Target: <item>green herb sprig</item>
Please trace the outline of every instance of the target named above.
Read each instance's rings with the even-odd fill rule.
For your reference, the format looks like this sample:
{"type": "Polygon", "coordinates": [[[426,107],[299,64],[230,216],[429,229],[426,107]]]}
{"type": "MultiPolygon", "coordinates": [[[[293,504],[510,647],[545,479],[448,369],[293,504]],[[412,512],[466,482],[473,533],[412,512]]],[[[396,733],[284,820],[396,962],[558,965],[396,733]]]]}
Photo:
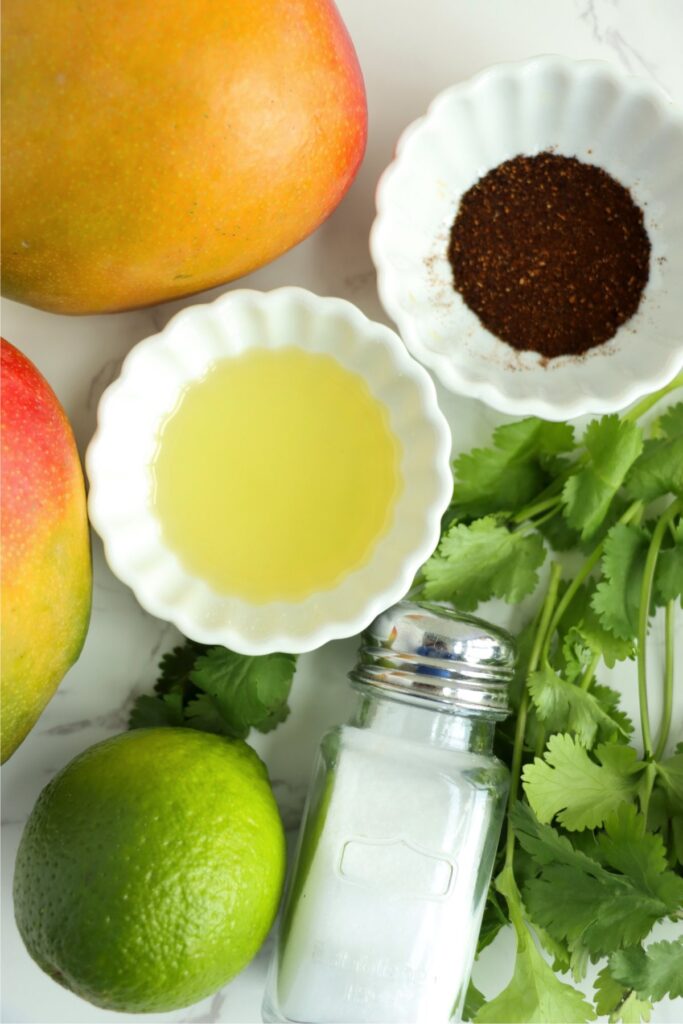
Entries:
{"type": "Polygon", "coordinates": [[[413,595],[470,609],[495,596],[514,604],[539,590],[540,571],[552,551],[539,612],[519,635],[520,665],[513,695],[516,715],[498,731],[499,754],[510,764],[512,778],[506,830],[501,842],[479,942],[479,953],[507,922],[516,930],[517,952],[512,982],[490,1003],[471,985],[465,1015],[478,1023],[585,1022],[605,1013],[613,1023],[648,1021],[653,1001],[683,994],[683,940],[642,945],[656,922],[683,918],[683,744],[666,758],[672,719],[675,608],[683,599],[683,403],[674,404],[644,432],[639,419],[665,394],[683,385],[682,376],[661,392],[647,398],[623,415],[608,415],[591,422],[579,442],[571,426],[529,418],[497,428],[490,447],[461,455],[454,462],[454,493],[437,550],[419,573],[413,595]],[[595,680],[600,667],[636,658],[643,757],[629,744],[634,726],[619,706],[619,693],[595,680]],[[647,642],[654,612],[664,607],[665,665],[661,681],[663,716],[655,737],[650,722],[647,642]],[[584,977],[589,962],[602,962],[593,1005],[557,974],[570,972],[576,982],[584,977]],[[560,552],[581,553],[581,565],[565,578],[560,552]],[[541,956],[533,936],[554,960],[552,966],[541,956]]]}
{"type": "Polygon", "coordinates": [[[271,731],[289,716],[288,698],[296,666],[295,655],[279,653],[255,657],[240,655],[221,646],[206,646],[186,639],[184,644],[165,654],[161,659],[159,675],[155,687],[156,697],[144,695],[137,698],[131,711],[129,728],[157,726],[184,726],[236,738],[245,738],[252,727],[263,733],[271,731]]]}

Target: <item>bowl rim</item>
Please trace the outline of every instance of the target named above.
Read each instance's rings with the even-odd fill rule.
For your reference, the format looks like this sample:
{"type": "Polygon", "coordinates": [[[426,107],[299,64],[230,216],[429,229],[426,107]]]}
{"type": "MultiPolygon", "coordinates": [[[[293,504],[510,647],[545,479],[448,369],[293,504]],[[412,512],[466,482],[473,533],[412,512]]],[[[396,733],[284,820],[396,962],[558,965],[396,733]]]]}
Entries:
{"type": "Polygon", "coordinates": [[[421,340],[418,318],[405,311],[398,297],[397,279],[384,247],[384,231],[391,214],[391,207],[387,197],[388,185],[398,171],[408,142],[438,115],[441,108],[454,96],[461,96],[477,89],[483,81],[513,74],[522,75],[533,69],[559,69],[574,75],[579,68],[588,68],[609,78],[620,89],[626,87],[646,98],[683,129],[683,115],[659,84],[622,70],[610,61],[592,58],[578,59],[545,52],[527,59],[498,62],[483,69],[466,79],[448,86],[433,97],[424,113],[405,127],[397,141],[393,157],[378,179],[375,192],[375,217],[369,233],[369,250],[376,271],[378,292],[382,306],[393,321],[411,354],[430,370],[449,391],[479,399],[497,411],[516,416],[535,416],[552,421],[574,419],[583,415],[605,414],[620,411],[644,396],[665,386],[683,369],[683,340],[658,370],[638,379],[633,379],[614,395],[601,399],[576,392],[562,401],[545,399],[540,394],[519,397],[510,394],[497,382],[490,379],[475,379],[469,374],[466,364],[456,364],[448,355],[431,350],[421,340]]]}
{"type": "MultiPolygon", "coordinates": [[[[419,567],[434,550],[439,540],[441,517],[452,497],[452,475],[450,470],[451,436],[449,425],[438,404],[435,385],[428,373],[408,352],[396,332],[387,326],[369,318],[351,302],[337,297],[320,296],[296,285],[261,291],[249,288],[229,290],[210,302],[193,304],[178,311],[161,330],[137,343],[126,355],[119,376],[105,390],[98,405],[96,428],[85,454],[85,465],[89,483],[88,510],[90,521],[102,541],[106,560],[114,575],[132,589],[138,602],[147,612],[173,624],[186,636],[201,643],[223,645],[248,656],[278,652],[297,654],[314,650],[329,641],[352,636],[360,632],[383,610],[404,596],[409,589],[419,567]],[[432,447],[430,463],[434,481],[434,497],[422,511],[420,540],[396,565],[389,584],[374,592],[370,591],[353,613],[328,617],[315,628],[291,631],[275,627],[254,638],[232,622],[212,627],[193,618],[191,600],[173,606],[161,596],[141,587],[145,572],[132,564],[114,545],[118,529],[105,508],[102,481],[107,471],[103,456],[103,440],[120,413],[113,400],[139,377],[134,354],[157,345],[181,324],[203,314],[207,307],[233,307],[246,302],[261,309],[271,301],[283,299],[304,306],[315,316],[335,314],[345,319],[356,335],[367,340],[381,337],[389,355],[393,373],[409,379],[418,392],[420,418],[428,423],[432,447]]],[[[281,601],[258,604],[261,611],[271,605],[279,607],[301,603],[281,601]]],[[[230,596],[215,594],[217,601],[230,601],[230,596]]],[[[359,357],[356,372],[363,377],[362,361],[359,357]]],[[[251,603],[243,599],[232,599],[247,607],[251,603]]],[[[189,371],[183,370],[186,380],[193,379],[189,371]]],[[[189,579],[200,579],[183,570],[189,579]]]]}

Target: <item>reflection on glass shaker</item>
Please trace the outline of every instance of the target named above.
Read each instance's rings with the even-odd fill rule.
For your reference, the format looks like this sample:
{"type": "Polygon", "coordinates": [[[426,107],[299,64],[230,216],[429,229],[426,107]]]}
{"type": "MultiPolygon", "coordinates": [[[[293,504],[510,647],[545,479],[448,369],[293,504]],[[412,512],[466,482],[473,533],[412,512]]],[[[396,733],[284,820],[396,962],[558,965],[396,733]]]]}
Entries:
{"type": "Polygon", "coordinates": [[[501,826],[508,786],[507,768],[491,753],[495,723],[509,713],[507,687],[514,669],[514,649],[511,637],[481,621],[438,605],[402,603],[379,616],[364,635],[359,662],[350,677],[360,699],[351,723],[331,730],[323,739],[308,800],[263,1007],[263,1020],[312,1024],[375,1022],[441,1024],[460,1020],[501,826]]]}

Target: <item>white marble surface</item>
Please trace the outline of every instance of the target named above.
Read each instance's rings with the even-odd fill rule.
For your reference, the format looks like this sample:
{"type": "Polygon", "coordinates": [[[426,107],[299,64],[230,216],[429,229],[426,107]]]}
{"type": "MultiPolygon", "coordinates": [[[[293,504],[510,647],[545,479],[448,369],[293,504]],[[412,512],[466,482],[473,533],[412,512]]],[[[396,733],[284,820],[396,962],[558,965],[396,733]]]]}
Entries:
{"type": "MultiPolygon", "coordinates": [[[[383,320],[366,240],[373,215],[374,185],[403,127],[423,112],[433,94],[493,63],[548,52],[609,59],[629,71],[655,80],[678,102],[683,104],[683,6],[676,0],[483,0],[338,0],[364,69],[370,112],[369,146],[364,165],[347,198],[329,221],[304,244],[243,282],[261,288],[297,284],[355,301],[369,316],[383,320]]],[[[113,1021],[258,1022],[268,948],[233,983],[206,1002],[176,1013],[135,1017],[99,1011],[66,992],[43,975],[25,953],[13,922],[11,888],[14,857],[22,826],[40,790],[57,770],[90,744],[124,729],[133,696],[151,689],[159,654],[177,638],[173,628],[148,616],[107,569],[96,537],[94,541],[95,590],[92,623],[84,652],[28,739],[3,770],[2,947],[2,1021],[38,1024],[113,1021]]],[[[125,314],[80,318],[54,316],[8,302],[3,305],[2,333],[31,357],[52,384],[71,418],[82,452],[93,432],[98,397],[117,372],[122,358],[135,342],[157,330],[184,302],[125,314]]],[[[357,642],[351,638],[302,658],[294,687],[291,720],[268,737],[255,737],[255,745],[268,763],[287,826],[296,826],[313,751],[325,726],[346,716],[351,697],[344,676],[353,661],[357,642]]],[[[439,392],[460,449],[485,439],[500,416],[475,402],[439,392]]],[[[476,967],[475,980],[492,995],[511,973],[513,942],[508,934],[501,936],[476,967]]],[[[626,706],[636,712],[634,673],[623,670],[611,681],[624,691],[626,706]]],[[[683,1021],[683,1000],[658,1006],[654,1022],[683,1021]]],[[[518,621],[520,612],[493,604],[481,610],[505,625],[518,621]]],[[[678,694],[673,734],[683,735],[683,702],[678,694]]],[[[679,637],[679,665],[683,646],[679,637]]]]}

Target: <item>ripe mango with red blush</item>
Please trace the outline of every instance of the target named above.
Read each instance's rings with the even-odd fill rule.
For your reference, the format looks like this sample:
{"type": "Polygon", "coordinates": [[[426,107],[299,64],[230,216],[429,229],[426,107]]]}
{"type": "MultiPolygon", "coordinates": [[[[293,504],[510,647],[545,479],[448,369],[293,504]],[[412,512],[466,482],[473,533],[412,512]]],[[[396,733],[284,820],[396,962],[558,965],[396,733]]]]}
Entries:
{"type": "Polygon", "coordinates": [[[71,427],[57,397],[33,364],[12,345],[0,338],[1,381],[0,422],[1,449],[0,476],[0,537],[2,553],[1,616],[1,667],[0,686],[1,718],[0,753],[3,762],[14,752],[35,723],[68,669],[79,656],[87,632],[91,603],[92,573],[83,475],[71,427]]]}

